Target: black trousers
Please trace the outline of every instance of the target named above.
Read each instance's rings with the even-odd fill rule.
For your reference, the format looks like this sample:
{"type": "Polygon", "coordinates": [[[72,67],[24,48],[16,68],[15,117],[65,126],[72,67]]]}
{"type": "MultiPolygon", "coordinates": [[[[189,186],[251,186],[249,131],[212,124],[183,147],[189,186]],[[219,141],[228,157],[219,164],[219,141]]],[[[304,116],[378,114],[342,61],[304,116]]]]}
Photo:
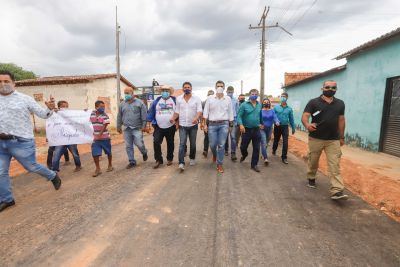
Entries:
{"type": "Polygon", "coordinates": [[[208,132],[204,132],[204,146],[203,151],[207,153],[208,153],[209,143],[208,132]]]}
{"type": "Polygon", "coordinates": [[[248,153],[249,152],[247,150],[251,140],[253,148],[251,163],[251,167],[253,167],[257,166],[259,160],[261,136],[259,127],[255,127],[257,128],[245,128],[245,133],[242,134],[242,139],[240,147],[242,157],[247,157],[248,153]]]}
{"type": "Polygon", "coordinates": [[[167,144],[167,159],[168,161],[172,161],[174,156],[174,138],[176,130],[176,126],[174,125],[169,128],[167,128],[163,129],[156,125],[153,125],[154,129],[153,135],[153,139],[154,155],[155,160],[161,163],[163,163],[163,159],[161,147],[164,137],[165,137],[167,144]]]}
{"type": "Polygon", "coordinates": [[[274,135],[273,152],[276,152],[281,137],[282,135],[283,141],[282,154],[281,158],[283,159],[287,159],[288,143],[289,132],[289,128],[288,125],[284,125],[276,126],[275,124],[274,129],[274,135]]]}

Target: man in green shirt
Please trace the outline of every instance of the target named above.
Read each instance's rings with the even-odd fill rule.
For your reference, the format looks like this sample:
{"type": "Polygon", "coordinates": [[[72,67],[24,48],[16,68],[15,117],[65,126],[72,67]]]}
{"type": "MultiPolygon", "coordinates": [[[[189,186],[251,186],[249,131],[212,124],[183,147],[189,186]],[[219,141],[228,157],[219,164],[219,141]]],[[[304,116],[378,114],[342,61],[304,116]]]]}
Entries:
{"type": "Polygon", "coordinates": [[[280,105],[275,105],[274,110],[281,124],[274,126],[274,141],[272,149],[272,154],[276,156],[276,151],[278,147],[279,141],[282,135],[283,142],[281,159],[284,164],[288,164],[287,157],[288,148],[289,130],[289,124],[292,130],[292,134],[296,133],[295,132],[295,127],[292,108],[287,105],[288,94],[286,92],[282,92],[280,100],[280,105]]]}
{"type": "Polygon", "coordinates": [[[247,148],[248,148],[250,141],[252,141],[253,150],[251,162],[251,169],[257,172],[261,172],[260,171],[257,166],[259,158],[261,136],[260,132],[260,128],[263,128],[262,120],[261,115],[261,111],[262,105],[257,101],[258,95],[258,90],[253,88],[250,92],[249,101],[243,103],[240,106],[237,117],[237,122],[239,126],[240,130],[242,134],[242,141],[240,146],[241,154],[240,162],[244,161],[248,154],[247,148]]]}

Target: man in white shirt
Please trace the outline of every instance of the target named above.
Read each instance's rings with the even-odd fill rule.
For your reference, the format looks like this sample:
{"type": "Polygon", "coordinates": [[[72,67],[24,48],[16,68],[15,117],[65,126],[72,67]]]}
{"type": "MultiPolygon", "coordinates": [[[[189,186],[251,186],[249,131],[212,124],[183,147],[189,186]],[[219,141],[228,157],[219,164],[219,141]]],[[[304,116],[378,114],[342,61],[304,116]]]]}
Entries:
{"type": "Polygon", "coordinates": [[[171,118],[174,116],[176,104],[176,98],[171,95],[173,91],[172,87],[164,85],[160,88],[161,96],[154,100],[151,105],[147,114],[147,120],[149,125],[151,123],[154,129],[153,138],[154,156],[156,163],[153,168],[158,168],[163,162],[163,158],[161,149],[161,145],[165,136],[167,144],[167,166],[172,165],[174,154],[174,138],[176,130],[176,121],[171,122],[171,118]]]}
{"type": "Polygon", "coordinates": [[[208,126],[209,127],[205,126],[208,131],[208,134],[210,143],[210,147],[213,153],[213,161],[217,163],[217,170],[220,174],[224,172],[223,166],[224,154],[224,149],[226,140],[230,129],[233,125],[234,118],[232,106],[232,102],[230,97],[224,96],[224,91],[225,85],[223,81],[216,81],[216,96],[211,96],[207,99],[204,110],[204,119],[208,120],[208,126]]]}
{"type": "Polygon", "coordinates": [[[46,178],[53,183],[54,188],[57,190],[61,187],[61,180],[57,173],[36,162],[35,152],[36,152],[32,125],[31,120],[31,114],[33,113],[42,118],[45,119],[51,116],[55,107],[54,99],[52,97],[49,102],[45,102],[47,110],[40,106],[32,97],[15,91],[15,78],[10,72],[2,70],[0,73],[0,159],[0,212],[9,207],[15,205],[14,197],[11,189],[11,185],[9,173],[10,162],[12,157],[16,159],[26,170],[36,173],[46,178]]]}
{"type": "Polygon", "coordinates": [[[189,157],[191,166],[195,165],[196,144],[196,140],[199,120],[201,119],[202,113],[202,106],[200,98],[196,96],[192,95],[192,84],[189,82],[184,82],[182,87],[183,87],[184,94],[177,98],[175,114],[171,119],[171,123],[175,121],[179,116],[179,135],[180,139],[179,152],[179,169],[184,172],[185,160],[184,162],[185,151],[185,147],[187,142],[187,138],[189,137],[190,145],[190,150],[189,157]]]}

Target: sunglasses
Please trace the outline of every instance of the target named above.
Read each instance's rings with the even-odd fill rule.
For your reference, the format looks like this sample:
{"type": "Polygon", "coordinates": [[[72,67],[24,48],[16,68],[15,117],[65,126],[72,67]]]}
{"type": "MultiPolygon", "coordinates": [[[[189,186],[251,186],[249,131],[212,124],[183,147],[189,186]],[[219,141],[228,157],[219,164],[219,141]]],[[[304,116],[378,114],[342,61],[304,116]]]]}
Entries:
{"type": "Polygon", "coordinates": [[[324,89],[329,89],[336,90],[337,88],[337,86],[325,86],[324,89]]]}

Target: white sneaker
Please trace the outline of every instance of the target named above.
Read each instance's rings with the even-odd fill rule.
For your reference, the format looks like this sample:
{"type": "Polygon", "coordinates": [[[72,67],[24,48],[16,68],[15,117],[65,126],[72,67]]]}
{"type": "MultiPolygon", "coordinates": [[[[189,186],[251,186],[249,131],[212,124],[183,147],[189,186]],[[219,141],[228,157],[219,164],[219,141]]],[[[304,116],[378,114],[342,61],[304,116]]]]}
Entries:
{"type": "Polygon", "coordinates": [[[179,164],[179,168],[181,172],[184,171],[185,167],[184,169],[184,164],[180,163],[182,164],[179,164]]]}
{"type": "Polygon", "coordinates": [[[265,159],[264,161],[264,165],[268,165],[269,163],[268,159],[265,159]]]}
{"type": "Polygon", "coordinates": [[[190,159],[190,166],[194,166],[195,164],[195,160],[194,159],[190,159]]]}

